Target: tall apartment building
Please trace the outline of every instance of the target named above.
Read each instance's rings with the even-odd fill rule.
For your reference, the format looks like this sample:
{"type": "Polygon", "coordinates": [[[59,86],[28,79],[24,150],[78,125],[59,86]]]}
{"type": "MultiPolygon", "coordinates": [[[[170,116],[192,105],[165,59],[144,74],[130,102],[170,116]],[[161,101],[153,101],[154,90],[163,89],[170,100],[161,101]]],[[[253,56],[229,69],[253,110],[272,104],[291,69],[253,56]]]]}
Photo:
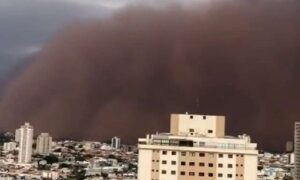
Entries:
{"type": "Polygon", "coordinates": [[[171,114],[171,122],[170,133],[164,133],[149,135],[138,140],[139,157],[138,168],[138,180],[196,180],[200,179],[211,180],[253,180],[257,179],[257,161],[258,152],[256,148],[257,144],[250,142],[250,137],[246,135],[242,135],[237,137],[229,136],[225,136],[225,116],[212,116],[189,114],[171,114]]]}
{"type": "Polygon", "coordinates": [[[20,140],[20,129],[16,129],[15,134],[15,142],[19,142],[20,140]]]}
{"type": "Polygon", "coordinates": [[[116,137],[113,137],[111,140],[111,147],[115,148],[116,149],[120,149],[121,143],[121,142],[120,138],[116,137]]]}
{"type": "Polygon", "coordinates": [[[30,163],[31,161],[32,152],[33,134],[33,128],[29,123],[25,123],[25,124],[20,127],[22,128],[19,128],[19,147],[18,162],[21,163],[30,163]]]}
{"type": "Polygon", "coordinates": [[[51,151],[52,141],[52,137],[47,133],[42,133],[37,137],[36,152],[36,153],[43,154],[49,154],[51,151]]]}
{"type": "Polygon", "coordinates": [[[8,152],[16,150],[16,142],[5,142],[3,145],[3,150],[4,152],[8,152]]]}
{"type": "Polygon", "coordinates": [[[299,180],[300,178],[300,122],[295,122],[294,137],[294,151],[295,157],[294,161],[295,159],[294,166],[295,164],[294,178],[295,180],[299,180]]]}

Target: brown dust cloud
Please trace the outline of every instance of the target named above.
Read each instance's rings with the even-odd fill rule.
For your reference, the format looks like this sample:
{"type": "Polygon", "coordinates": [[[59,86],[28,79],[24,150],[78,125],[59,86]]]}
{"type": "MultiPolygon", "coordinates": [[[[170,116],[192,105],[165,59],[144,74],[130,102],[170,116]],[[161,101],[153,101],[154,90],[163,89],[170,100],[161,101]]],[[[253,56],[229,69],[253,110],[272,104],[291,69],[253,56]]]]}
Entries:
{"type": "Polygon", "coordinates": [[[252,140],[259,143],[259,147],[271,150],[283,150],[286,140],[293,140],[293,123],[300,120],[300,4],[295,1],[282,1],[242,1],[213,2],[205,6],[182,7],[175,4],[165,7],[132,6],[118,12],[112,16],[95,22],[74,23],[55,36],[16,79],[10,82],[0,103],[1,130],[12,130],[27,121],[33,124],[37,132],[44,131],[50,132],[55,138],[65,138],[106,140],[115,135],[120,136],[125,142],[136,143],[138,137],[144,137],[147,133],[164,132],[169,131],[169,113],[183,113],[214,114],[227,116],[226,128],[227,134],[234,135],[245,133],[251,135],[252,140]]]}

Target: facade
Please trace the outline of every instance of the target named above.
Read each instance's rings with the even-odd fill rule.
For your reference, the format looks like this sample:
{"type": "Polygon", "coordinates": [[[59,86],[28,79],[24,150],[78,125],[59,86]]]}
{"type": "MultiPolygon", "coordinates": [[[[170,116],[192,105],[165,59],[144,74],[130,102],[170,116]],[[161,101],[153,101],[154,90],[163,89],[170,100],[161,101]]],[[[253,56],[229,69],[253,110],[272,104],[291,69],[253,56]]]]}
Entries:
{"type": "Polygon", "coordinates": [[[14,142],[7,142],[5,143],[4,143],[3,147],[3,151],[7,152],[14,151],[16,148],[16,143],[14,142]]]}
{"type": "Polygon", "coordinates": [[[20,140],[20,129],[16,129],[15,134],[15,142],[19,142],[20,140]]]}
{"type": "Polygon", "coordinates": [[[199,179],[212,180],[252,180],[257,179],[257,162],[258,157],[257,144],[250,142],[250,137],[246,135],[242,135],[237,137],[225,136],[225,116],[212,116],[188,114],[171,114],[171,122],[170,133],[165,133],[149,135],[145,138],[139,139],[138,144],[139,151],[138,174],[138,180],[193,180],[199,179]]]}
{"type": "Polygon", "coordinates": [[[36,152],[36,153],[43,154],[49,154],[51,151],[52,141],[52,137],[47,133],[42,133],[37,137],[36,152]]]}
{"type": "Polygon", "coordinates": [[[24,126],[23,124],[19,130],[20,136],[19,143],[19,147],[18,162],[21,163],[30,163],[31,161],[32,152],[33,134],[33,128],[29,123],[25,123],[24,126]]]}
{"type": "Polygon", "coordinates": [[[111,147],[115,148],[116,149],[120,149],[121,143],[121,142],[120,138],[116,137],[113,137],[111,141],[111,147]]]}
{"type": "Polygon", "coordinates": [[[295,169],[294,175],[295,177],[293,178],[297,180],[300,179],[300,122],[295,122],[294,139],[295,142],[294,145],[295,163],[294,161],[295,169]]]}

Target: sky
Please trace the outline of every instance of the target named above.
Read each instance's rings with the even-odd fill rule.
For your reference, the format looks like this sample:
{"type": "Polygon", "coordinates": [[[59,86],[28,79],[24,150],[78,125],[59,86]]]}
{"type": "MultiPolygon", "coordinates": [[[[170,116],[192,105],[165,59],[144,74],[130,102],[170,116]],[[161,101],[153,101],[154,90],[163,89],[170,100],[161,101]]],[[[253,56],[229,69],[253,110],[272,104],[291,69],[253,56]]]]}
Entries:
{"type": "Polygon", "coordinates": [[[299,59],[300,36],[299,3],[291,1],[263,1],[259,2],[217,1],[177,1],[171,4],[166,1],[115,0],[111,1],[97,0],[22,0],[2,0],[0,4],[0,86],[1,93],[0,112],[0,131],[13,130],[27,120],[33,124],[37,133],[44,131],[48,132],[56,138],[68,138],[98,140],[106,140],[115,135],[119,136],[126,142],[135,143],[138,137],[144,137],[147,133],[164,132],[168,131],[170,113],[190,113],[223,115],[227,117],[226,130],[228,135],[235,135],[246,133],[262,148],[275,151],[284,149],[285,142],[293,139],[293,123],[300,118],[299,71],[300,66],[299,59]]]}

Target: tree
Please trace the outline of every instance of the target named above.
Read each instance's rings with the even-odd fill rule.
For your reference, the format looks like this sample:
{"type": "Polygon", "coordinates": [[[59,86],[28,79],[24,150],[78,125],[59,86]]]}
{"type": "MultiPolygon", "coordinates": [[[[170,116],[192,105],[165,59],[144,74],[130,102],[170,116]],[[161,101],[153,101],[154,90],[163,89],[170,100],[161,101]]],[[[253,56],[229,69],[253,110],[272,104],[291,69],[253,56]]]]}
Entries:
{"type": "Polygon", "coordinates": [[[48,161],[47,162],[47,164],[51,164],[59,162],[59,160],[55,155],[51,154],[50,155],[45,157],[44,160],[48,161]]]}

